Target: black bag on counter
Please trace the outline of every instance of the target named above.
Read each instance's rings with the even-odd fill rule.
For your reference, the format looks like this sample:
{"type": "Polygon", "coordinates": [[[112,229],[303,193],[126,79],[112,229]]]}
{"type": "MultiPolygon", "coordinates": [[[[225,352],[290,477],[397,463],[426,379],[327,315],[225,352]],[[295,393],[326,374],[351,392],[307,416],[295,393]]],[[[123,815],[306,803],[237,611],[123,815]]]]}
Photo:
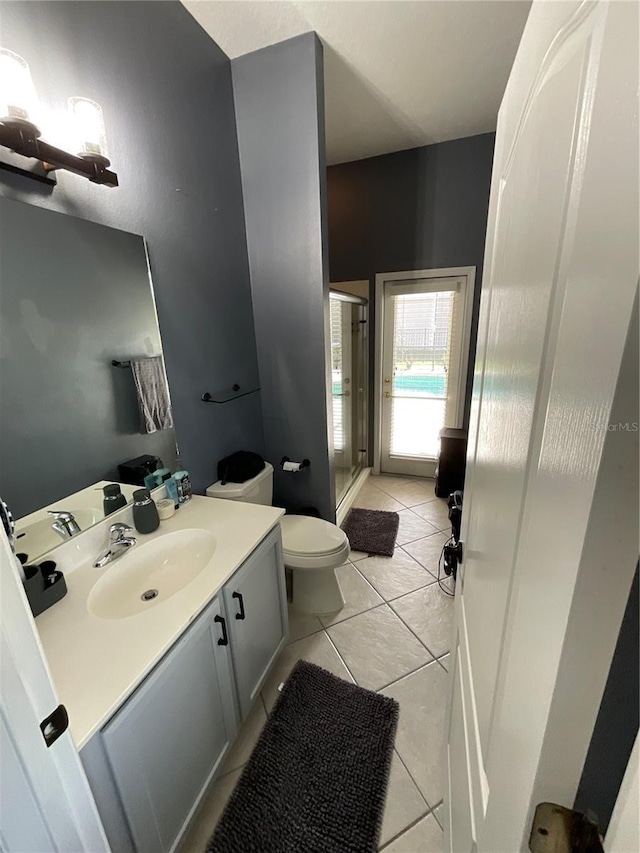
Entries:
{"type": "Polygon", "coordinates": [[[217,476],[223,486],[228,482],[243,483],[260,473],[265,467],[265,461],[259,454],[248,451],[238,451],[219,461],[217,468],[217,476]]]}

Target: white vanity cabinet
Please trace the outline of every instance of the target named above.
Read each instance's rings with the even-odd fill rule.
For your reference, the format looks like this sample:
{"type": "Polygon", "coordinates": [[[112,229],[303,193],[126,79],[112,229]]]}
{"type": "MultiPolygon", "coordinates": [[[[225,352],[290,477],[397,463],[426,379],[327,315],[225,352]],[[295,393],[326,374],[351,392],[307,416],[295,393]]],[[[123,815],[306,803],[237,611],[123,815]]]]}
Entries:
{"type": "Polygon", "coordinates": [[[110,720],[101,729],[80,752],[112,850],[122,853],[164,853],[175,849],[192,814],[212,781],[235,737],[239,721],[244,718],[286,639],[288,630],[286,593],[279,527],[274,528],[213,599],[110,720]]]}
{"type": "Polygon", "coordinates": [[[288,631],[288,620],[285,582],[283,569],[281,540],[279,534],[267,538],[232,577],[222,589],[227,616],[231,650],[241,719],[246,717],[273,663],[285,644],[288,631]]]}

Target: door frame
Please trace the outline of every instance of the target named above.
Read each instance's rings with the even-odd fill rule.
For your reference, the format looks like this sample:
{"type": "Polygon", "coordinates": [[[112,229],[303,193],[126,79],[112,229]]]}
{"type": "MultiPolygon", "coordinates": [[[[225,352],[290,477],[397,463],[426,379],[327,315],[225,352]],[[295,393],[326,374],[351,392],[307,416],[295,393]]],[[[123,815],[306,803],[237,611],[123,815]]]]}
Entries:
{"type": "MultiPolygon", "coordinates": [[[[476,288],[476,266],[441,268],[381,273],[375,274],[374,357],[374,387],[373,402],[374,406],[373,451],[373,475],[379,475],[381,471],[382,425],[382,414],[381,410],[384,348],[383,344],[384,324],[384,287],[387,282],[458,277],[466,277],[467,281],[463,320],[461,369],[460,386],[466,389],[468,380],[470,361],[470,349],[476,288]]],[[[458,421],[455,426],[463,427],[465,403],[458,407],[458,421]]]]}

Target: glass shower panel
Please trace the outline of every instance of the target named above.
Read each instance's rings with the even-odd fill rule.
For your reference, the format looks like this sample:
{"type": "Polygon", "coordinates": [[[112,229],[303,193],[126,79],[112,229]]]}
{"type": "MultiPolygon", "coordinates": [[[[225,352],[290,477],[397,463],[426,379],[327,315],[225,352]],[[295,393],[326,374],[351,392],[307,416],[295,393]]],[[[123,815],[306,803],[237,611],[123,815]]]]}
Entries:
{"type": "Polygon", "coordinates": [[[368,389],[367,372],[368,349],[366,327],[366,305],[364,300],[354,297],[345,302],[344,295],[331,293],[330,304],[331,370],[334,455],[334,467],[336,490],[336,506],[340,503],[354,479],[367,461],[367,393],[368,389]]]}

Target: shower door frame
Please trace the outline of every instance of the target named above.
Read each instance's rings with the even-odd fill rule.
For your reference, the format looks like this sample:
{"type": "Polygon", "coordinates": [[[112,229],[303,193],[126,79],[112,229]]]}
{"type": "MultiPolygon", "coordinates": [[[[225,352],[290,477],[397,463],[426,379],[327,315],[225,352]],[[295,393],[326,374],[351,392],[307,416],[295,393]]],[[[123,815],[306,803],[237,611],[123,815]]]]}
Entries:
{"type": "MultiPolygon", "coordinates": [[[[368,466],[369,442],[369,380],[370,374],[368,338],[366,330],[369,323],[370,311],[369,299],[352,292],[341,290],[341,286],[356,285],[368,285],[368,281],[363,280],[330,283],[330,296],[339,301],[363,308],[366,313],[359,331],[360,335],[365,334],[365,344],[360,340],[358,345],[362,347],[362,353],[366,361],[364,368],[365,373],[362,391],[356,387],[355,376],[355,364],[358,360],[355,350],[356,344],[352,327],[350,339],[351,380],[349,397],[353,400],[352,409],[355,404],[355,398],[359,400],[363,410],[364,425],[366,444],[364,451],[354,445],[352,449],[353,455],[353,464],[349,483],[339,497],[336,492],[336,509],[344,502],[362,472],[368,466]]],[[[354,437],[355,430],[352,422],[350,431],[352,442],[354,437]]],[[[362,364],[357,364],[357,371],[360,372],[363,368],[362,364]]]]}

